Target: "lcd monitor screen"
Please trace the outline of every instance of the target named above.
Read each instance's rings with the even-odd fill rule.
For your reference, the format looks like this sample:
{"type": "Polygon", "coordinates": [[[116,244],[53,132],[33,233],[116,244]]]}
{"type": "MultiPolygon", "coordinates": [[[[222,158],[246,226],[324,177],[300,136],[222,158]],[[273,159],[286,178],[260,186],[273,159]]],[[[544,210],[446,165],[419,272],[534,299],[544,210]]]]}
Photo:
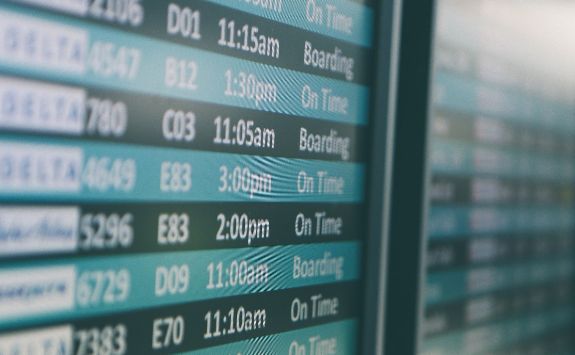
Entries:
{"type": "Polygon", "coordinates": [[[575,9],[572,3],[563,1],[469,1],[439,0],[434,47],[434,71],[432,85],[430,162],[431,182],[428,192],[429,207],[427,233],[427,245],[422,354],[572,354],[575,350],[573,335],[575,322],[575,117],[575,47],[572,40],[575,9]]]}
{"type": "Polygon", "coordinates": [[[24,0],[0,2],[0,354],[146,354],[151,353],[232,354],[255,353],[312,354],[350,354],[358,352],[362,314],[362,287],[368,136],[375,11],[373,3],[343,0],[172,0],[24,0]]]}

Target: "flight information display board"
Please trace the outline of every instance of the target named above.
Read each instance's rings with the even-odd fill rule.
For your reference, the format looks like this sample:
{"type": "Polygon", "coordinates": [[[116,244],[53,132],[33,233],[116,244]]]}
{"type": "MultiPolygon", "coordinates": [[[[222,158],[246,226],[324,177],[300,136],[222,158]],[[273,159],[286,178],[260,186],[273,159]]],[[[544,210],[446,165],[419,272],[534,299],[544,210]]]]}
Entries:
{"type": "Polygon", "coordinates": [[[374,10],[370,2],[345,0],[88,0],[17,0],[0,2],[0,354],[105,354],[192,353],[352,354],[357,353],[362,304],[364,205],[374,10]]]}
{"type": "Polygon", "coordinates": [[[573,46],[555,47],[558,42],[549,39],[548,25],[562,27],[554,20],[562,11],[549,2],[463,1],[440,0],[438,12],[431,117],[431,182],[428,194],[430,203],[427,233],[427,275],[425,283],[423,338],[420,354],[572,354],[575,349],[573,337],[575,326],[575,113],[573,64],[561,61],[561,52],[568,59],[573,46]]]}

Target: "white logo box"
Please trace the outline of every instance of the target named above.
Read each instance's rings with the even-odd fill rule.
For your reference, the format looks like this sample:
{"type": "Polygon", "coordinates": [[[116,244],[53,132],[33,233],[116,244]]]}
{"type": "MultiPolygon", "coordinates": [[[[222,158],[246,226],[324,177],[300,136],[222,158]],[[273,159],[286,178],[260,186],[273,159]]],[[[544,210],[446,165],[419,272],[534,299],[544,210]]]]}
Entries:
{"type": "Polygon", "coordinates": [[[37,315],[54,312],[70,310],[74,308],[76,271],[73,265],[68,266],[25,268],[4,271],[0,271],[0,320],[17,318],[23,316],[37,315]]]}
{"type": "Polygon", "coordinates": [[[81,188],[81,175],[83,163],[83,152],[81,148],[50,145],[13,143],[9,142],[0,142],[0,185],[0,192],[79,192],[81,188]]]}
{"type": "Polygon", "coordinates": [[[18,2],[41,6],[74,14],[83,16],[87,14],[88,10],[89,2],[88,0],[17,0],[18,2]]]}
{"type": "Polygon", "coordinates": [[[84,74],[86,70],[86,61],[89,44],[89,37],[87,32],[79,28],[42,20],[9,11],[0,10],[0,60],[26,67],[54,70],[64,73],[79,74],[84,74]],[[27,42],[27,38],[37,38],[35,42],[27,42]]]}
{"type": "Polygon", "coordinates": [[[0,127],[30,131],[53,132],[76,135],[83,133],[86,108],[86,92],[82,89],[68,86],[49,84],[35,81],[16,79],[9,77],[0,76],[0,127]]]}
{"type": "Polygon", "coordinates": [[[38,207],[22,207],[0,207],[0,257],[36,254],[63,253],[76,251],[78,243],[80,210],[76,207],[62,207],[58,206],[38,207]]]}
{"type": "Polygon", "coordinates": [[[39,354],[46,355],[57,355],[72,354],[73,350],[73,330],[71,326],[66,325],[64,326],[52,327],[35,330],[18,332],[0,336],[0,354],[10,354],[33,355],[39,354]]]}

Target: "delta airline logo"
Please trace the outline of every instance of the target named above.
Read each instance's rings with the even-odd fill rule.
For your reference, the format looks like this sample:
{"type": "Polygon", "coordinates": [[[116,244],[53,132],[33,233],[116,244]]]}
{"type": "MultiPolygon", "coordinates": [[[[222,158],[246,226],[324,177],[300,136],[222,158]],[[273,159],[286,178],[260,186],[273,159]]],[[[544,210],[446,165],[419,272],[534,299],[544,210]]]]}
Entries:
{"type": "Polygon", "coordinates": [[[73,14],[84,16],[88,13],[88,0],[16,0],[20,2],[26,3],[53,9],[55,10],[59,10],[73,14]]]}
{"type": "Polygon", "coordinates": [[[0,127],[11,128],[21,130],[39,132],[54,132],[77,135],[81,134],[84,130],[84,125],[86,109],[86,92],[82,89],[67,86],[48,84],[42,82],[17,79],[0,76],[0,127]]]}
{"type": "Polygon", "coordinates": [[[11,355],[15,354],[22,355],[34,355],[38,354],[47,355],[67,355],[73,353],[73,331],[72,326],[64,326],[54,327],[35,330],[18,332],[0,336],[0,355],[11,355]]]}
{"type": "Polygon", "coordinates": [[[69,310],[73,309],[74,305],[76,271],[73,266],[61,266],[57,267],[49,267],[27,268],[0,271],[0,320],[4,320],[24,316],[69,310]]]}
{"type": "Polygon", "coordinates": [[[0,257],[35,254],[41,254],[64,252],[72,252],[76,250],[79,230],[79,209],[74,207],[0,207],[0,257]]]}
{"type": "Polygon", "coordinates": [[[89,33],[81,28],[65,25],[51,21],[40,20],[30,16],[21,15],[13,11],[0,10],[0,61],[11,63],[27,68],[55,70],[59,73],[78,74],[85,74],[89,43],[89,33]]]}
{"type": "Polygon", "coordinates": [[[47,192],[75,193],[81,191],[81,176],[83,160],[83,152],[81,148],[50,145],[25,144],[6,142],[1,142],[0,147],[0,193],[47,192]]]}

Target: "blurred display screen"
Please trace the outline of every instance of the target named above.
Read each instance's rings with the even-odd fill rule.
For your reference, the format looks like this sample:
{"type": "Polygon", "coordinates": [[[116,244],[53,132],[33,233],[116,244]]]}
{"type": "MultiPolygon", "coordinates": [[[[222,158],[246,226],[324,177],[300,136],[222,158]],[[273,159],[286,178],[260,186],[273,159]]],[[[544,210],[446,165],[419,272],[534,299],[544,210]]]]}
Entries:
{"type": "Polygon", "coordinates": [[[575,5],[567,1],[439,0],[434,49],[434,70],[432,86],[430,163],[432,179],[429,191],[430,204],[427,232],[427,275],[425,288],[422,354],[574,354],[575,296],[574,278],[575,272],[575,67],[575,42],[569,40],[575,32],[575,5]]]}
{"type": "Polygon", "coordinates": [[[221,354],[356,354],[361,316],[366,161],[374,12],[370,1],[330,0],[291,1],[281,0],[22,0],[0,2],[0,354],[88,354],[109,355],[163,353],[221,354]]]}

